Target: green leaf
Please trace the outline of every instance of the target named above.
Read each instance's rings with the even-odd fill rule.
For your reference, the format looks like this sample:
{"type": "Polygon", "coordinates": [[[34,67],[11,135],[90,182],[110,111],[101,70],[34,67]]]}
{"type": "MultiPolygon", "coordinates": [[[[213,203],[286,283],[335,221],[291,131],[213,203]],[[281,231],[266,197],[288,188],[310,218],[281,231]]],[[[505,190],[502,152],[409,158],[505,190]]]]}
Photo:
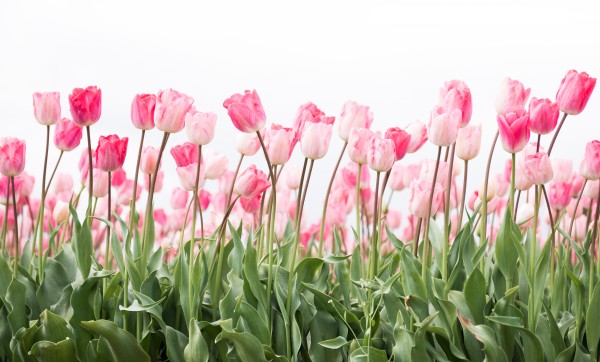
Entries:
{"type": "Polygon", "coordinates": [[[150,361],[150,357],[146,353],[140,346],[136,339],[130,333],[119,328],[114,322],[103,320],[85,321],[81,322],[82,327],[97,336],[101,337],[99,342],[97,351],[102,356],[116,362],[143,361],[150,361]]]}
{"type": "Polygon", "coordinates": [[[590,352],[593,357],[597,356],[598,346],[599,341],[600,343],[600,327],[597,323],[593,322],[600,314],[600,283],[597,283],[594,288],[592,296],[586,315],[586,320],[587,322],[585,327],[586,333],[587,346],[590,352]]]}
{"type": "Polygon", "coordinates": [[[93,256],[93,249],[92,236],[89,224],[86,220],[81,225],[76,211],[70,202],[69,208],[72,216],[73,224],[73,228],[72,244],[73,250],[76,256],[77,264],[81,274],[85,279],[90,273],[93,256]]]}
{"type": "Polygon", "coordinates": [[[184,349],[188,343],[188,338],[182,333],[176,330],[169,326],[166,326],[165,332],[166,352],[168,357],[170,361],[177,362],[185,362],[184,349]]]}
{"type": "Polygon", "coordinates": [[[233,343],[235,351],[241,359],[243,361],[249,361],[266,362],[264,351],[260,342],[256,337],[246,332],[242,332],[242,333],[234,331],[231,326],[231,320],[226,320],[221,322],[222,332],[217,337],[215,341],[218,342],[223,339],[227,339],[233,343]]]}
{"type": "Polygon", "coordinates": [[[40,341],[34,344],[31,349],[31,355],[37,358],[38,361],[51,362],[73,362],[77,361],[75,344],[72,339],[66,339],[56,343],[48,341],[40,341]]]}
{"type": "Polygon", "coordinates": [[[319,345],[323,346],[324,348],[331,349],[335,350],[346,346],[350,344],[352,342],[347,341],[344,337],[340,336],[337,337],[333,339],[330,339],[319,342],[319,345]]]}
{"type": "Polygon", "coordinates": [[[506,354],[499,347],[494,331],[489,327],[485,325],[472,325],[470,321],[459,315],[459,318],[463,326],[467,328],[475,337],[479,341],[483,344],[483,351],[486,357],[486,361],[493,362],[507,362],[506,354]]]}
{"type": "Polygon", "coordinates": [[[209,358],[209,352],[208,347],[203,337],[197,322],[193,317],[189,324],[189,342],[184,351],[184,357],[186,362],[207,362],[209,358]]]}
{"type": "Polygon", "coordinates": [[[484,311],[486,303],[486,286],[484,277],[479,269],[474,269],[465,284],[464,291],[464,295],[465,301],[474,319],[476,324],[484,324],[484,311]]]}
{"type": "Polygon", "coordinates": [[[513,280],[517,270],[518,253],[514,243],[514,239],[519,239],[517,235],[514,234],[514,222],[512,216],[512,212],[511,208],[506,208],[506,212],[504,218],[497,235],[495,245],[495,254],[498,267],[506,280],[515,282],[513,280]]]}

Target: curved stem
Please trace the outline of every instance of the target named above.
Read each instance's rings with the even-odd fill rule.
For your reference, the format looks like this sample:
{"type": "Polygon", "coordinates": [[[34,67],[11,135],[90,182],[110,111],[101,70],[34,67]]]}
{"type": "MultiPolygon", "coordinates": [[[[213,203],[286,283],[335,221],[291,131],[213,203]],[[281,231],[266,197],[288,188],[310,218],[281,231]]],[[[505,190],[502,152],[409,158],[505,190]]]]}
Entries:
{"type": "Polygon", "coordinates": [[[548,149],[548,156],[550,156],[552,150],[558,135],[564,123],[567,116],[567,114],[563,112],[563,116],[554,134],[548,149]]]}
{"type": "MultiPolygon", "coordinates": [[[[375,277],[377,270],[377,241],[379,237],[377,228],[378,224],[378,208],[380,172],[376,172],[376,176],[375,197],[373,197],[373,229],[370,249],[368,281],[372,281],[375,277]]],[[[372,301],[373,297],[373,290],[369,287],[367,301],[368,299],[367,329],[368,333],[366,333],[364,346],[370,346],[372,338],[374,333],[373,329],[372,316],[375,311],[370,310],[373,305],[372,301]]]]}
{"type": "MultiPolygon", "coordinates": [[[[14,268],[14,278],[16,279],[17,275],[19,260],[19,241],[17,216],[17,205],[16,201],[15,192],[14,176],[11,176],[10,179],[12,194],[13,207],[14,225],[14,232],[15,256],[14,263],[15,261],[14,268]]],[[[4,216],[7,218],[7,215],[4,216]]],[[[8,204],[8,198],[7,201],[8,204]]],[[[41,258],[41,252],[40,255],[41,258]]]]}
{"type": "Polygon", "coordinates": [[[449,250],[450,236],[450,199],[453,176],[453,170],[455,147],[455,143],[449,147],[450,151],[450,156],[446,190],[445,208],[444,215],[444,242],[443,247],[441,272],[443,281],[447,283],[447,266],[449,250]]]}
{"type": "MultiPolygon", "coordinates": [[[[47,190],[46,189],[46,180],[48,157],[49,148],[50,132],[50,127],[48,124],[46,127],[46,140],[44,162],[42,178],[42,191],[39,214],[39,222],[36,222],[36,225],[39,225],[38,254],[38,280],[41,285],[43,278],[43,230],[45,207],[45,202],[47,190]]],[[[35,245],[35,240],[32,244],[32,256],[35,245]]],[[[29,269],[31,274],[33,263],[30,263],[29,269]]],[[[37,234],[34,235],[37,237],[37,234]]]]}
{"type": "Polygon", "coordinates": [[[430,244],[428,236],[429,226],[431,218],[431,211],[433,200],[438,171],[441,155],[442,148],[443,147],[439,146],[437,156],[433,179],[432,178],[431,191],[427,211],[427,218],[425,221],[424,238],[423,236],[424,244],[424,251],[422,267],[422,276],[423,280],[426,280],[426,271],[429,266],[430,252],[430,244]]]}
{"type": "Polygon", "coordinates": [[[197,167],[192,197],[193,209],[190,244],[189,245],[188,279],[190,282],[188,286],[188,292],[189,314],[190,318],[195,318],[194,299],[193,283],[191,283],[194,265],[194,258],[196,222],[198,209],[202,209],[199,204],[198,192],[200,175],[202,156],[202,146],[198,144],[198,150],[197,167]]]}
{"type": "MultiPolygon", "coordinates": [[[[110,260],[109,255],[110,251],[111,229],[108,224],[106,230],[107,230],[105,250],[105,270],[110,270],[110,266],[109,261],[110,260]]],[[[112,172],[108,172],[108,199],[107,220],[111,223],[111,196],[112,172]]]]}
{"type": "MultiPolygon", "coordinates": [[[[483,188],[484,188],[483,194],[486,196],[482,198],[481,223],[481,243],[484,243],[486,239],[487,227],[487,196],[491,163],[493,154],[499,135],[499,131],[497,131],[495,136],[489,153],[488,158],[486,169],[485,179],[483,188]]],[[[511,166],[514,171],[514,161],[511,166]]],[[[511,202],[511,207],[513,205],[511,202]]]]}
{"type": "Polygon", "coordinates": [[[321,222],[319,236],[319,251],[318,256],[320,259],[323,255],[324,233],[325,222],[327,210],[328,203],[331,189],[338,169],[347,146],[347,142],[345,142],[343,146],[332,174],[325,196],[324,204],[321,218],[321,222]]]}
{"type": "Polygon", "coordinates": [[[299,225],[300,219],[299,219],[302,197],[303,191],[303,187],[306,171],[308,162],[308,158],[305,157],[299,185],[297,196],[297,201],[295,217],[294,223],[294,227],[297,232],[298,235],[299,232],[299,225]]]}
{"type": "Polygon", "coordinates": [[[362,237],[361,230],[361,217],[360,210],[361,206],[360,199],[360,181],[361,177],[362,165],[361,164],[357,164],[358,167],[357,172],[356,189],[355,193],[356,197],[356,233],[358,237],[357,241],[360,245],[362,237]]]}
{"type": "Polygon", "coordinates": [[[61,150],[59,156],[52,173],[46,186],[45,191],[47,195],[48,192],[53,180],[56,173],[61,160],[64,153],[65,152],[61,150]]]}
{"type": "Polygon", "coordinates": [[[227,207],[229,207],[232,197],[234,190],[234,186],[241,167],[244,156],[243,154],[240,154],[240,156],[231,184],[229,192],[227,199],[227,207]]]}
{"type": "Polygon", "coordinates": [[[2,222],[2,228],[0,236],[2,241],[2,252],[6,251],[6,245],[7,223],[7,216],[9,211],[9,207],[10,201],[9,203],[10,191],[10,180],[8,176],[7,177],[6,201],[4,215],[2,222]]]}
{"type": "Polygon", "coordinates": [[[413,255],[416,257],[418,257],[418,241],[420,236],[422,223],[423,219],[422,218],[418,218],[415,234],[413,236],[414,243],[413,244],[413,255]]]}
{"type": "Polygon", "coordinates": [[[546,190],[544,185],[542,185],[541,188],[546,204],[548,210],[549,218],[551,229],[551,234],[552,246],[550,250],[549,266],[550,272],[550,290],[553,290],[555,269],[554,266],[554,257],[556,245],[555,238],[555,224],[552,212],[552,209],[550,205],[546,190]]]}
{"type": "MultiPolygon", "coordinates": [[[[573,218],[572,216],[569,228],[569,233],[568,233],[573,239],[572,230],[573,232],[574,221],[575,221],[578,208],[580,202],[586,185],[588,181],[589,180],[585,179],[584,183],[577,199],[573,213],[573,218]]],[[[570,243],[568,243],[568,246],[570,246],[570,243]]],[[[567,249],[570,250],[570,247],[567,249]]]]}
{"type": "MultiPolygon", "coordinates": [[[[138,154],[136,163],[136,167],[135,171],[133,188],[132,203],[130,209],[130,231],[131,231],[130,235],[133,235],[133,230],[134,226],[137,227],[134,223],[136,208],[137,193],[138,187],[138,182],[140,166],[143,147],[145,135],[145,130],[142,130],[141,134],[141,138],[138,150],[138,154]]],[[[159,164],[157,163],[156,167],[159,168],[159,164]]]]}
{"type": "MultiPolygon", "coordinates": [[[[88,211],[90,208],[92,203],[93,191],[93,171],[92,150],[91,145],[90,126],[86,126],[86,131],[88,147],[88,183],[89,181],[88,190],[89,194],[88,201],[88,211]]],[[[91,219],[88,219],[90,223],[91,223],[91,219]]]]}
{"type": "Polygon", "coordinates": [[[462,227],[462,221],[465,205],[465,204],[467,185],[468,177],[467,179],[468,173],[468,160],[465,160],[464,163],[463,183],[463,187],[461,199],[460,209],[459,216],[457,222],[457,230],[460,230],[462,227]]]}

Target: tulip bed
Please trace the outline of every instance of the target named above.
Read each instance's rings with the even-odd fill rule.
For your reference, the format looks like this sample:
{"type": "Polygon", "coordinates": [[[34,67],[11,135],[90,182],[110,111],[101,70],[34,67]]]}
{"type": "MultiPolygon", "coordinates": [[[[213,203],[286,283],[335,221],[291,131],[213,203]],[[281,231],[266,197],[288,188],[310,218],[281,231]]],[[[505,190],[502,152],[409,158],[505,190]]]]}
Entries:
{"type": "Polygon", "coordinates": [[[266,116],[256,91],[233,95],[222,104],[239,132],[234,145],[241,156],[236,168],[229,170],[223,156],[205,150],[214,138],[216,114],[196,111],[191,97],[173,90],[136,96],[132,104],[132,123],[142,133],[132,180],[122,170],[129,139],[102,135],[94,150],[90,136],[101,115],[101,90],[95,87],[76,89],[69,96],[71,119],[61,118],[59,93],[34,93],[34,118],[47,129],[46,151],[39,198],[33,194],[33,177],[25,173],[25,142],[14,138],[0,138],[1,255],[0,260],[0,360],[25,361],[434,361],[598,361],[600,326],[593,321],[600,315],[600,260],[597,255],[600,193],[600,141],[589,142],[578,173],[572,172],[572,161],[557,158],[551,153],[566,118],[583,112],[597,81],[584,73],[568,71],[554,100],[529,98],[531,92],[518,81],[507,79],[501,84],[496,104],[498,131],[490,148],[483,186],[467,194],[467,188],[480,183],[468,179],[468,163],[480,153],[481,126],[471,124],[471,92],[463,81],[446,81],[428,123],[389,128],[384,134],[370,130],[373,117],[368,107],[348,101],[337,119],[327,116],[312,103],[301,106],[291,128],[266,124],[266,116]],[[326,157],[335,124],[344,146],[329,180],[323,205],[305,205],[314,163],[326,157]],[[79,164],[81,189],[74,189],[71,176],[50,170],[48,151],[51,131],[60,155],[78,147],[85,133],[86,145],[79,164]],[[162,187],[161,160],[172,155],[181,187],[173,190],[170,205],[157,205],[153,197],[162,187]],[[436,147],[438,159],[409,164],[403,158],[427,145],[436,147]],[[393,194],[407,188],[408,197],[401,211],[408,215],[401,230],[398,212],[390,207],[393,194]],[[159,148],[144,145],[144,135],[155,128],[164,134],[159,148]],[[189,142],[172,147],[169,136],[185,129],[189,142]],[[288,163],[295,148],[305,157],[301,171],[288,163]],[[506,170],[489,170],[493,156],[507,158],[506,170]],[[350,160],[346,166],[339,165],[346,155],[350,160]]]}

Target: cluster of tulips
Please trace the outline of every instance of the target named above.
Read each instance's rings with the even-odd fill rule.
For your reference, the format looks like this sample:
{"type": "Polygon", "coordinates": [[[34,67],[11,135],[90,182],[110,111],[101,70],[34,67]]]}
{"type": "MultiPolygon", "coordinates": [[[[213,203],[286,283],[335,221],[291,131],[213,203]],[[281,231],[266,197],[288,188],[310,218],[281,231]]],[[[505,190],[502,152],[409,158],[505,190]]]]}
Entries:
{"type": "MultiPolygon", "coordinates": [[[[180,259],[189,240],[189,277],[201,261],[193,256],[211,249],[210,265],[219,273],[223,267],[224,249],[232,239],[232,226],[251,236],[260,260],[272,260],[284,244],[291,244],[291,268],[303,257],[359,252],[367,264],[368,281],[376,277],[383,256],[393,252],[395,240],[400,240],[421,260],[424,280],[433,255],[431,237],[433,228],[441,228],[443,236],[439,272],[443,281],[448,282],[450,248],[468,220],[481,245],[493,246],[500,229],[500,214],[513,219],[522,231],[529,230],[537,240],[530,248],[552,241],[553,249],[568,238],[581,243],[589,232],[592,246],[597,245],[600,196],[600,141],[588,142],[578,172],[573,171],[573,161],[550,157],[555,143],[568,115],[577,115],[584,110],[597,79],[571,69],[559,85],[555,100],[530,97],[530,90],[517,80],[504,79],[496,99],[497,131],[489,152],[485,179],[468,194],[468,163],[481,152],[482,124],[471,124],[472,100],[469,86],[456,79],[443,84],[427,124],[419,122],[379,131],[372,130],[373,115],[368,106],[348,101],[337,118],[327,115],[311,102],[301,105],[290,127],[266,123],[266,115],[256,90],[233,95],[222,102],[236,130],[235,147],[240,156],[236,168],[230,168],[227,157],[207,148],[213,142],[217,114],[197,110],[191,97],[172,89],[134,96],[131,108],[131,124],[142,132],[134,171],[128,176],[122,168],[128,151],[128,138],[115,135],[100,136],[96,145],[92,143],[92,126],[101,120],[101,90],[95,86],[74,89],[68,97],[71,119],[62,117],[59,92],[33,93],[34,119],[46,128],[46,150],[39,197],[34,194],[34,177],[26,172],[26,141],[8,137],[0,138],[0,208],[2,254],[11,256],[14,279],[18,277],[20,255],[38,255],[37,264],[29,263],[29,273],[43,283],[46,257],[57,255],[65,244],[78,242],[78,229],[89,226],[93,243],[92,259],[99,261],[95,268],[113,272],[121,269],[111,243],[129,245],[128,238],[140,239],[141,266],[147,265],[156,249],[163,248],[165,262],[180,259]],[[344,146],[328,182],[323,205],[311,205],[309,214],[304,208],[315,161],[326,157],[335,127],[344,146]],[[59,171],[62,154],[78,149],[85,129],[88,147],[82,150],[77,177],[59,171]],[[176,171],[181,186],[171,190],[170,207],[154,206],[154,194],[162,191],[164,172],[176,171]],[[408,153],[418,152],[428,141],[437,148],[437,159],[410,163],[402,161],[408,153]],[[508,155],[505,169],[492,173],[490,166],[498,138],[508,155]],[[392,197],[405,189],[409,199],[401,211],[390,208],[392,197]],[[144,145],[145,133],[155,129],[163,133],[161,145],[144,145]],[[54,146],[61,152],[51,173],[48,158],[52,130],[54,146]],[[185,132],[189,141],[179,145],[168,145],[171,133],[185,132]],[[176,170],[161,170],[161,161],[169,153],[176,162],[176,170]],[[297,147],[305,158],[302,166],[291,164],[290,157],[297,147]],[[254,157],[265,157],[266,170],[248,163],[254,157]],[[83,224],[79,223],[76,210],[86,210],[83,224]],[[552,135],[550,142],[543,142],[542,135],[552,135]],[[216,182],[210,193],[205,185],[216,182]],[[559,228],[567,231],[564,236],[557,233],[559,228]],[[345,154],[350,162],[342,165],[345,154]],[[145,204],[139,199],[146,192],[145,204]]],[[[275,279],[273,263],[269,263],[266,292],[270,301],[275,279]]],[[[190,301],[186,317],[191,320],[200,314],[190,301]]],[[[210,296],[219,296],[221,287],[218,282],[210,296]]],[[[124,293],[123,307],[129,307],[128,293],[124,293]]],[[[124,276],[125,287],[129,281],[126,269],[124,276]]],[[[365,335],[367,345],[373,336],[365,335]]],[[[190,300],[204,296],[191,295],[190,300]]]]}

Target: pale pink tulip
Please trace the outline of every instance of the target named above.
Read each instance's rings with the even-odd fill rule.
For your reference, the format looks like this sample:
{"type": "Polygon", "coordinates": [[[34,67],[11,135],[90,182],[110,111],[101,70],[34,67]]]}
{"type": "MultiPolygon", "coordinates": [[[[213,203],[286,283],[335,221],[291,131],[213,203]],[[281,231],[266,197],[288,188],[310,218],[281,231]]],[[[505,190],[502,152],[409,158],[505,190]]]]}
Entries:
{"type": "Polygon", "coordinates": [[[300,142],[301,150],[305,157],[314,160],[320,159],[324,157],[328,150],[332,135],[333,125],[322,122],[315,123],[309,121],[304,124],[300,142]]]}
{"type": "Polygon", "coordinates": [[[340,117],[338,119],[338,135],[343,141],[348,142],[352,130],[356,128],[370,128],[373,121],[373,115],[368,106],[361,105],[353,101],[349,101],[344,104],[340,117]]]}
{"type": "Polygon", "coordinates": [[[213,180],[217,179],[224,173],[227,168],[229,161],[226,155],[220,154],[215,151],[211,149],[207,152],[205,160],[205,178],[209,180],[213,180]]]}
{"type": "Polygon", "coordinates": [[[546,152],[537,152],[536,154],[530,155],[525,158],[525,167],[526,173],[529,178],[533,184],[538,185],[542,185],[547,183],[552,180],[553,176],[553,172],[551,163],[546,152]]]}
{"type": "Polygon", "coordinates": [[[197,145],[207,145],[212,141],[214,137],[217,115],[211,112],[206,113],[197,111],[193,109],[185,115],[186,132],[189,141],[197,145]]]}
{"type": "Polygon", "coordinates": [[[470,121],[472,113],[472,101],[470,89],[463,81],[457,80],[446,81],[440,91],[440,95],[438,105],[445,107],[447,109],[459,109],[461,112],[461,120],[460,127],[465,127],[470,121]]]}
{"type": "Polygon", "coordinates": [[[595,140],[590,142],[586,145],[585,154],[580,166],[580,173],[585,179],[590,180],[596,180],[600,179],[600,141],[595,140]]]}
{"type": "Polygon", "coordinates": [[[553,171],[554,176],[553,180],[556,182],[570,182],[572,178],[573,174],[573,164],[572,160],[568,159],[553,159],[551,160],[553,171]]]}
{"type": "Polygon", "coordinates": [[[404,182],[403,175],[405,168],[400,162],[395,162],[391,170],[390,176],[388,182],[389,187],[394,191],[399,191],[403,190],[406,186],[404,182]]]}
{"type": "Polygon", "coordinates": [[[421,169],[421,163],[414,163],[404,166],[403,176],[402,174],[404,186],[408,187],[412,181],[412,180],[417,179],[420,177],[421,169]]]}
{"type": "Polygon", "coordinates": [[[5,176],[10,177],[17,176],[23,172],[25,165],[25,160],[26,146],[25,141],[10,137],[0,138],[0,173],[5,176]]]}
{"type": "Polygon", "coordinates": [[[309,102],[300,106],[295,116],[292,128],[297,132],[298,138],[302,139],[303,137],[304,129],[307,123],[323,123],[332,125],[335,120],[335,117],[327,117],[313,102],[309,102]]]}
{"type": "Polygon", "coordinates": [[[235,189],[236,193],[245,198],[250,199],[256,197],[256,195],[260,194],[271,186],[271,184],[268,179],[265,173],[257,169],[255,165],[251,165],[239,175],[235,183],[235,189]]]}
{"type": "MultiPolygon", "coordinates": [[[[108,173],[98,168],[93,168],[93,197],[100,198],[105,197],[108,193],[108,173]]],[[[87,176],[84,181],[87,181],[87,187],[89,191],[89,182],[87,176]]],[[[101,214],[104,216],[106,214],[101,214]]]]}
{"type": "Polygon", "coordinates": [[[255,90],[251,91],[247,90],[243,94],[235,94],[224,101],[223,105],[227,110],[232,122],[237,129],[245,133],[250,133],[258,131],[262,129],[266,121],[266,117],[260,98],[255,90]]]}
{"type": "MultiPolygon", "coordinates": [[[[196,183],[196,177],[197,173],[198,165],[197,163],[192,163],[186,166],[177,167],[176,171],[179,178],[180,184],[182,188],[188,191],[194,190],[196,183]]],[[[204,173],[204,162],[201,162],[199,177],[199,186],[204,182],[205,171],[204,173]]]]}
{"type": "Polygon", "coordinates": [[[428,218],[436,213],[443,197],[443,191],[442,186],[438,183],[435,184],[433,195],[433,203],[430,210],[428,210],[429,206],[429,201],[431,194],[431,183],[424,180],[413,180],[410,185],[409,204],[409,212],[413,215],[420,218],[428,218]]]}
{"type": "Polygon", "coordinates": [[[353,128],[348,139],[348,145],[347,150],[349,158],[353,161],[359,164],[367,164],[367,152],[369,143],[371,139],[375,136],[374,132],[366,128],[353,128]]]}
{"type": "Polygon", "coordinates": [[[467,125],[459,129],[457,138],[456,143],[456,154],[459,159],[467,161],[474,159],[479,153],[481,145],[482,131],[482,124],[476,125],[467,125]]]}
{"type": "Polygon", "coordinates": [[[235,147],[237,152],[245,156],[254,156],[261,147],[258,137],[255,133],[238,133],[235,137],[235,147]]]}
{"type": "Polygon", "coordinates": [[[33,94],[34,115],[37,122],[47,126],[55,124],[61,117],[60,96],[60,92],[37,92],[33,94]]]}
{"type": "Polygon", "coordinates": [[[296,190],[299,188],[301,176],[301,169],[297,165],[293,164],[288,164],[284,170],[283,173],[284,180],[287,187],[292,190],[296,190]]]}
{"type": "Polygon", "coordinates": [[[509,78],[505,78],[500,85],[496,100],[496,112],[500,115],[504,115],[505,113],[518,111],[523,109],[529,97],[531,89],[529,88],[525,88],[522,83],[517,80],[513,80],[509,78]]]}
{"type": "Polygon", "coordinates": [[[67,202],[59,201],[58,201],[55,206],[54,206],[52,215],[57,224],[59,224],[65,221],[68,217],[70,213],[69,209],[69,205],[67,202]]]}
{"type": "Polygon", "coordinates": [[[185,125],[185,115],[192,109],[192,105],[194,101],[191,97],[172,89],[158,91],[159,92],[156,99],[156,103],[154,115],[154,122],[157,129],[163,132],[172,133],[176,133],[182,130],[185,125]]]}
{"type": "Polygon", "coordinates": [[[150,146],[146,146],[142,152],[140,163],[140,171],[145,174],[153,175],[157,167],[159,150],[154,147],[150,146]]]}
{"type": "Polygon", "coordinates": [[[567,207],[571,200],[571,182],[556,181],[556,180],[551,183],[547,189],[548,198],[550,204],[554,209],[561,210],[567,207]]]}
{"type": "Polygon", "coordinates": [[[172,191],[170,200],[170,204],[173,209],[184,209],[187,207],[189,192],[181,188],[177,187],[175,187],[172,191]]]}
{"type": "Polygon", "coordinates": [[[387,172],[391,169],[395,161],[395,150],[394,141],[390,139],[377,137],[373,137],[369,142],[367,148],[367,160],[370,168],[377,172],[387,172]]]}
{"type": "Polygon", "coordinates": [[[271,128],[267,129],[265,136],[265,141],[267,152],[272,165],[284,165],[290,158],[297,140],[295,131],[290,128],[283,127],[272,123],[271,128]]]}
{"type": "Polygon", "coordinates": [[[153,94],[137,94],[134,98],[132,102],[131,109],[131,116],[132,124],[137,128],[143,130],[149,130],[155,127],[154,120],[154,116],[156,104],[156,96],[153,94]]]}
{"type": "Polygon", "coordinates": [[[557,103],[561,111],[570,115],[577,115],[583,111],[594,89],[596,83],[596,79],[591,77],[585,72],[579,73],[574,70],[570,70],[563,79],[556,96],[557,103]]]}
{"type": "Polygon", "coordinates": [[[408,146],[407,153],[414,153],[418,151],[428,139],[427,132],[427,127],[423,123],[419,121],[415,121],[404,128],[404,129],[410,136],[410,142],[408,146]]]}
{"type": "Polygon", "coordinates": [[[428,126],[428,138],[435,146],[447,147],[453,144],[456,140],[461,120],[461,114],[460,109],[446,109],[440,106],[436,106],[431,112],[430,119],[428,126]]]}

